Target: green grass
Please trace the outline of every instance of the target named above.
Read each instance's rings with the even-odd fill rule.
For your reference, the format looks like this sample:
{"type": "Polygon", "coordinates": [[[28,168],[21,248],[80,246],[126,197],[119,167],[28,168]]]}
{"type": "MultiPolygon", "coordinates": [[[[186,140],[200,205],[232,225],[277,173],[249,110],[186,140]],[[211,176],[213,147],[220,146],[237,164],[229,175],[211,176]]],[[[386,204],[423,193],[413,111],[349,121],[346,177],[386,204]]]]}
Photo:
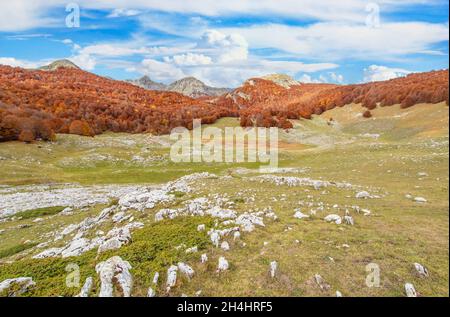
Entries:
{"type": "MultiPolygon", "coordinates": [[[[163,294],[165,290],[165,274],[168,267],[181,261],[191,262],[198,261],[200,253],[186,254],[185,249],[194,246],[198,246],[199,250],[204,250],[210,246],[209,240],[205,233],[197,232],[197,226],[204,223],[208,227],[212,226],[213,220],[209,218],[178,218],[171,221],[163,221],[149,225],[133,234],[133,243],[118,250],[110,251],[97,256],[96,251],[91,251],[80,256],[63,259],[59,258],[53,258],[37,260],[23,260],[10,264],[0,265],[0,281],[10,278],[25,276],[31,276],[37,285],[32,291],[23,296],[75,296],[81,288],[70,288],[66,286],[66,278],[69,273],[65,270],[69,264],[76,264],[80,267],[81,285],[88,276],[94,277],[95,283],[93,295],[97,294],[99,287],[99,280],[95,272],[95,265],[113,256],[117,255],[131,263],[134,280],[134,296],[145,296],[147,290],[150,286],[155,272],[159,272],[161,276],[158,291],[163,294]],[[175,248],[183,244],[184,248],[177,249],[175,248]]],[[[182,285],[185,280],[180,276],[178,286],[182,285]]],[[[175,289],[176,293],[180,291],[175,289]]]]}
{"type": "MultiPolygon", "coordinates": [[[[27,145],[16,143],[0,144],[0,156],[8,158],[9,153],[18,153],[19,161],[1,160],[0,184],[11,184],[48,182],[79,182],[85,184],[124,183],[162,183],[190,173],[205,171],[234,177],[202,180],[196,183],[194,192],[185,194],[174,192],[175,202],[142,212],[132,211],[135,221],[145,222],[145,229],[134,231],[132,244],[99,256],[93,251],[76,258],[32,260],[18,248],[28,239],[34,243],[47,241],[45,234],[99,213],[106,206],[97,206],[70,216],[57,216],[37,224],[31,223],[31,218],[0,223],[0,229],[8,230],[0,236],[0,250],[13,250],[2,259],[16,262],[0,264],[0,280],[13,277],[32,276],[38,286],[28,296],[74,296],[80,289],[65,287],[66,267],[71,262],[81,267],[81,285],[89,275],[95,278],[94,294],[98,294],[99,282],[95,269],[95,264],[117,254],[131,263],[135,282],[133,296],[145,296],[155,272],[162,274],[157,289],[158,296],[165,296],[166,270],[172,264],[182,260],[192,266],[197,273],[190,282],[181,276],[171,295],[194,294],[201,289],[204,296],[333,296],[337,289],[345,296],[404,296],[404,283],[413,283],[421,296],[448,296],[449,266],[448,107],[440,109],[437,115],[425,116],[427,109],[411,110],[406,119],[377,117],[367,124],[350,117],[345,108],[334,109],[333,117],[337,120],[343,118],[339,127],[331,127],[320,117],[310,121],[304,120],[296,121],[296,130],[281,134],[281,141],[294,145],[281,149],[280,167],[307,168],[307,172],[286,175],[350,183],[380,195],[379,199],[356,200],[356,190],[327,187],[325,193],[305,187],[289,187],[251,181],[247,178],[259,173],[241,174],[231,172],[238,167],[257,168],[259,164],[174,164],[167,162],[161,165],[140,166],[132,163],[102,161],[94,166],[80,165],[61,166],[61,159],[69,157],[75,162],[92,153],[110,154],[117,158],[129,158],[135,155],[157,156],[167,154],[168,148],[147,145],[144,135],[108,134],[91,139],[62,135],[56,144],[27,145]],[[205,232],[197,232],[197,225],[203,223],[209,228],[214,227],[214,219],[198,217],[189,217],[153,223],[154,212],[161,208],[179,208],[187,199],[225,193],[236,205],[232,208],[241,213],[270,206],[278,216],[278,221],[265,220],[265,227],[258,227],[253,233],[243,233],[241,240],[227,239],[232,249],[228,252],[213,248],[205,232]],[[352,212],[356,226],[328,224],[322,218],[331,213],[344,214],[347,205],[370,209],[373,213],[368,217],[352,212]],[[299,201],[341,205],[341,210],[328,209],[308,219],[293,219],[294,209],[299,207],[307,214],[311,208],[299,205],[299,201]],[[381,288],[367,288],[365,266],[370,263],[379,264],[381,272],[381,288]],[[322,292],[310,279],[318,272],[332,287],[329,292],[322,292]],[[230,271],[219,274],[215,273],[218,256],[225,256],[230,264],[230,271]],[[420,278],[414,271],[413,262],[424,264],[430,272],[429,278],[420,278]],[[187,248],[197,245],[201,251],[190,255],[174,248],[184,243],[187,248]],[[279,269],[275,280],[269,277],[269,262],[278,261],[279,269]],[[428,199],[427,204],[418,204],[404,197],[408,193],[428,199]],[[379,141],[360,137],[361,132],[382,133],[379,141]],[[207,253],[210,260],[207,264],[200,264],[200,253],[207,253]],[[247,202],[240,194],[245,190],[245,196],[254,195],[256,200],[247,202]],[[428,177],[419,177],[418,172],[426,172],[428,177]],[[28,228],[16,229],[21,225],[32,225],[28,228]],[[347,243],[351,248],[342,248],[347,243]],[[431,146],[431,141],[439,145],[431,146]]],[[[235,118],[217,121],[216,126],[236,125],[235,118]]],[[[106,223],[97,228],[106,232],[114,225],[106,223]]],[[[376,109],[376,115],[392,109],[376,109]]],[[[96,231],[86,234],[91,238],[96,231]]]]}
{"type": "Polygon", "coordinates": [[[64,210],[66,207],[61,206],[57,206],[55,207],[48,207],[30,210],[25,211],[17,213],[14,216],[18,218],[24,219],[28,219],[42,217],[53,215],[57,214],[64,210]]]}
{"type": "Polygon", "coordinates": [[[12,256],[26,250],[31,248],[37,245],[36,243],[25,243],[27,244],[22,244],[13,246],[5,249],[1,249],[0,252],[0,259],[12,256]]]}

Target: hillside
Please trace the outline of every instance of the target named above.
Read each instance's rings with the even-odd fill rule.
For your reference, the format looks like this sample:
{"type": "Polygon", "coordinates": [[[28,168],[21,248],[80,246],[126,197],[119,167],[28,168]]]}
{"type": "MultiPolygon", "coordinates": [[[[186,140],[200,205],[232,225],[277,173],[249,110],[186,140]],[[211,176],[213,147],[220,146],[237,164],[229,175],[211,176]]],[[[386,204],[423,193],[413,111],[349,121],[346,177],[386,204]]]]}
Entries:
{"type": "Polygon", "coordinates": [[[412,74],[408,76],[387,81],[343,86],[328,84],[309,84],[301,83],[285,88],[274,80],[268,80],[257,78],[247,80],[244,85],[231,92],[213,101],[217,106],[239,109],[242,126],[275,126],[287,128],[292,126],[286,119],[310,118],[314,114],[320,114],[331,109],[353,103],[362,105],[366,108],[364,116],[371,117],[370,111],[378,106],[391,106],[399,103],[403,109],[421,103],[431,103],[448,102],[449,95],[448,90],[449,79],[447,70],[412,74]]]}
{"type": "Polygon", "coordinates": [[[191,128],[193,118],[201,118],[206,122],[213,122],[218,117],[234,115],[229,110],[223,110],[219,107],[172,92],[149,91],[124,82],[112,80],[73,68],[60,68],[55,71],[50,72],[0,66],[0,140],[5,141],[19,139],[25,141],[31,141],[37,138],[48,140],[54,139],[54,133],[68,133],[92,136],[106,131],[140,133],[146,132],[158,134],[167,133],[174,127],[181,126],[191,128]]]}
{"type": "Polygon", "coordinates": [[[225,88],[218,88],[212,87],[207,85],[201,81],[193,77],[187,77],[174,82],[168,85],[156,82],[152,80],[147,76],[144,76],[140,78],[135,80],[126,80],[126,82],[130,83],[145,89],[151,90],[155,90],[176,92],[192,98],[198,98],[211,96],[216,97],[231,91],[231,89],[225,88]]]}
{"type": "MultiPolygon", "coordinates": [[[[280,76],[275,76],[269,80],[258,78],[247,80],[243,86],[216,98],[206,98],[194,99],[175,92],[156,91],[146,90],[131,84],[102,77],[74,68],[61,67],[53,71],[30,70],[0,66],[0,141],[19,140],[29,142],[36,139],[53,140],[56,133],[67,133],[91,136],[108,131],[118,132],[162,134],[170,132],[172,128],[180,126],[192,128],[192,119],[201,118],[204,123],[212,123],[222,117],[240,117],[241,126],[254,126],[292,128],[292,119],[311,118],[311,114],[320,114],[328,110],[350,104],[361,104],[365,107],[364,116],[371,117],[370,110],[378,106],[388,106],[400,104],[403,109],[420,103],[431,103],[448,102],[448,70],[416,74],[388,81],[356,85],[341,86],[328,84],[279,84],[280,76]]],[[[173,84],[168,88],[197,95],[196,88],[203,86],[191,78],[173,84]]],[[[282,77],[282,83],[287,79],[282,77]]]]}

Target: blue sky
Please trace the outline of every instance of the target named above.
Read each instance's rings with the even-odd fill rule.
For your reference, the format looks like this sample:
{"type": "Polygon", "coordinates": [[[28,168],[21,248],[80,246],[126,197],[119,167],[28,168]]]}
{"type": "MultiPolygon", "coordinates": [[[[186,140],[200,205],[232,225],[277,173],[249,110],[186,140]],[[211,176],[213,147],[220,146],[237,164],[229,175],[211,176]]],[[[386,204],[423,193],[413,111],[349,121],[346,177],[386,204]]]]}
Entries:
{"type": "Polygon", "coordinates": [[[120,79],[134,78],[146,75],[157,81],[168,83],[186,76],[194,76],[213,86],[235,87],[250,77],[256,77],[271,73],[286,73],[303,82],[355,83],[394,78],[408,73],[448,68],[448,5],[448,0],[386,0],[376,1],[354,0],[337,1],[331,0],[134,0],[75,1],[68,7],[80,9],[80,27],[67,27],[66,18],[75,11],[65,9],[71,1],[55,0],[16,0],[0,3],[0,64],[32,68],[46,64],[56,59],[68,58],[84,69],[102,75],[120,79]]]}

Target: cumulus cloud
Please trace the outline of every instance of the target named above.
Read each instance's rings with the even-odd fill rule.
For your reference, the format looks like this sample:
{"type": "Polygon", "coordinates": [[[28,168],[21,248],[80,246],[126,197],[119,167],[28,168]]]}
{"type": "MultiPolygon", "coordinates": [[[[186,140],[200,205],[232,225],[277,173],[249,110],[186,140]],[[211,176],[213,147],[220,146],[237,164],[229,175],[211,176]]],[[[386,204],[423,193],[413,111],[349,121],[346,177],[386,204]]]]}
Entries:
{"type": "Polygon", "coordinates": [[[45,62],[39,61],[41,62],[36,62],[24,60],[17,59],[12,57],[0,57],[0,64],[3,65],[7,65],[13,67],[30,68],[37,68],[41,66],[45,65],[45,62]]]}
{"type": "Polygon", "coordinates": [[[176,55],[171,58],[172,57],[166,57],[164,58],[165,62],[169,63],[173,63],[179,66],[189,66],[208,65],[212,64],[212,58],[208,56],[202,54],[198,54],[192,53],[188,52],[190,53],[184,54],[176,55]]]}
{"type": "Polygon", "coordinates": [[[399,23],[383,23],[377,28],[367,27],[364,23],[358,24],[334,23],[328,22],[326,23],[317,23],[304,26],[293,26],[281,24],[261,24],[240,28],[230,28],[222,29],[222,32],[238,33],[245,37],[252,48],[273,48],[294,54],[303,57],[336,60],[354,58],[363,60],[374,59],[391,59],[410,54],[438,54],[433,48],[435,44],[449,40],[448,23],[405,22],[399,23]]]}
{"type": "Polygon", "coordinates": [[[248,57],[248,44],[246,40],[243,36],[238,33],[225,34],[216,30],[207,30],[203,35],[201,39],[200,43],[198,43],[198,48],[203,49],[210,49],[214,50],[218,55],[216,59],[218,63],[225,63],[242,60],[246,60],[248,57]]]}
{"type": "Polygon", "coordinates": [[[140,14],[141,12],[142,11],[132,9],[116,8],[118,9],[114,9],[107,17],[109,18],[126,17],[128,17],[135,16],[140,14]]]}
{"type": "Polygon", "coordinates": [[[398,68],[391,68],[384,66],[376,65],[372,65],[367,68],[364,69],[364,82],[368,82],[381,81],[392,79],[399,77],[405,76],[410,73],[412,72],[410,71],[398,68]]]}
{"type": "Polygon", "coordinates": [[[142,73],[151,76],[152,79],[159,81],[166,82],[166,83],[186,76],[182,70],[171,64],[164,62],[159,61],[152,59],[144,59],[139,66],[139,68],[132,68],[128,70],[142,73]]]}

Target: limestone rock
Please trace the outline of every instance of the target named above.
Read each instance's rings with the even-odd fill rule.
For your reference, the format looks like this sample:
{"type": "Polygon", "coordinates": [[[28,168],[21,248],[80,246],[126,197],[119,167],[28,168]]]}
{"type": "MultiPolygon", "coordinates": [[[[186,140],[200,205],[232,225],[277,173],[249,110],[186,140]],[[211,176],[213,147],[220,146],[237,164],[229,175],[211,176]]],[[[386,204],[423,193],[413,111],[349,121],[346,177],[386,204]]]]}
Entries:
{"type": "Polygon", "coordinates": [[[133,281],[132,276],[130,272],[131,266],[129,262],[122,260],[119,256],[115,256],[105,261],[100,263],[95,267],[96,271],[100,278],[101,282],[101,286],[100,290],[99,297],[113,297],[114,286],[113,283],[116,283],[119,291],[123,294],[123,297],[130,297],[132,288],[133,281]]]}
{"type": "Polygon", "coordinates": [[[5,294],[9,297],[15,297],[17,296],[25,293],[30,289],[36,285],[33,281],[31,277],[20,277],[18,278],[8,279],[1,282],[0,285],[0,294],[7,293],[5,294]],[[9,290],[13,287],[14,285],[14,290],[9,290]],[[19,285],[19,288],[15,287],[19,285]]]}

